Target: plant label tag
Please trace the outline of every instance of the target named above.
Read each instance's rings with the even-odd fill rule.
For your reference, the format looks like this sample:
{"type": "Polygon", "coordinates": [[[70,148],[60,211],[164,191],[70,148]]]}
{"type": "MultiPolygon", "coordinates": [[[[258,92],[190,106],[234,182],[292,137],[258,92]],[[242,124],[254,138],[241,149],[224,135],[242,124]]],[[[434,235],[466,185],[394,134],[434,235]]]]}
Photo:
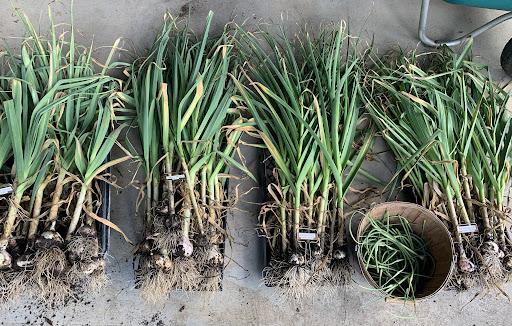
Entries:
{"type": "Polygon", "coordinates": [[[474,223],[470,223],[472,224],[460,224],[458,227],[458,232],[462,234],[469,233],[473,233],[478,232],[478,228],[476,224],[474,223]]]}
{"type": "Polygon", "coordinates": [[[297,237],[299,241],[316,241],[318,240],[318,236],[316,232],[298,232],[298,236],[297,237]]]}
{"type": "Polygon", "coordinates": [[[177,180],[184,179],[185,177],[185,175],[184,174],[181,174],[177,175],[170,175],[166,176],[166,180],[176,181],[177,180]]]}
{"type": "Polygon", "coordinates": [[[4,187],[0,187],[0,196],[7,195],[7,194],[11,194],[13,191],[12,187],[10,186],[6,186],[4,187]]]}

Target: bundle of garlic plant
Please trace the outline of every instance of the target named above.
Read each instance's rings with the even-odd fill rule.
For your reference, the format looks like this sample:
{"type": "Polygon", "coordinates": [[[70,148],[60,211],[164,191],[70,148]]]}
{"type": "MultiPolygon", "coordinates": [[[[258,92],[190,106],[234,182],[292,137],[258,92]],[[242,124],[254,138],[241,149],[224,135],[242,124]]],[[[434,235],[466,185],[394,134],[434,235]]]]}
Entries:
{"type": "Polygon", "coordinates": [[[369,78],[366,98],[369,110],[383,137],[393,152],[406,180],[411,184],[416,198],[450,225],[457,248],[458,270],[452,284],[462,290],[478,283],[489,286],[503,281],[512,268],[512,259],[510,248],[512,238],[507,223],[509,216],[504,203],[506,187],[510,177],[511,138],[512,134],[510,114],[506,106],[509,97],[506,91],[492,81],[486,67],[473,61],[470,54],[471,41],[459,55],[447,48],[431,54],[401,56],[390,64],[379,62],[369,78]]]}
{"type": "Polygon", "coordinates": [[[271,261],[264,271],[264,280],[268,285],[281,287],[287,295],[298,298],[314,293],[321,285],[342,284],[347,280],[348,268],[345,229],[345,197],[373,141],[372,132],[363,132],[364,119],[361,110],[362,105],[360,92],[362,55],[358,54],[347,33],[345,24],[341,23],[335,30],[322,30],[316,38],[306,32],[292,39],[288,38],[283,29],[277,38],[264,31],[258,34],[245,33],[240,42],[241,51],[246,61],[244,68],[244,78],[237,82],[241,101],[252,115],[253,129],[251,134],[261,139],[269,154],[273,172],[266,182],[268,201],[261,210],[260,221],[262,234],[267,238],[271,253],[271,261]]]}
{"type": "Polygon", "coordinates": [[[138,247],[139,262],[137,272],[137,282],[143,296],[150,301],[164,298],[172,289],[191,290],[216,290],[220,288],[223,266],[223,247],[226,236],[224,224],[228,200],[226,196],[229,167],[235,166],[244,170],[243,166],[233,159],[241,134],[239,128],[242,121],[232,101],[235,88],[229,76],[233,66],[233,38],[225,31],[216,37],[210,37],[210,29],[213,13],[209,12],[202,36],[197,38],[191,32],[187,23],[166,14],[162,29],[148,57],[134,64],[131,74],[132,94],[122,94],[126,103],[135,107],[142,149],[141,157],[146,177],[146,200],[145,239],[138,247]]]}
{"type": "Polygon", "coordinates": [[[0,240],[1,257],[0,276],[2,280],[0,293],[2,301],[13,299],[17,295],[32,292],[37,298],[50,302],[60,301],[71,295],[94,288],[104,283],[104,258],[101,250],[94,220],[106,222],[95,214],[101,205],[102,195],[98,189],[98,177],[119,160],[108,162],[108,155],[117,139],[120,129],[110,132],[115,102],[114,95],[120,85],[117,81],[105,75],[114,51],[113,49],[101,73],[96,73],[92,57],[93,49],[76,45],[74,30],[58,35],[50,13],[51,30],[49,39],[38,35],[26,15],[18,11],[18,15],[26,28],[27,37],[21,44],[21,55],[16,55],[9,51],[3,58],[8,64],[3,76],[1,102],[0,139],[7,139],[11,146],[2,146],[2,158],[6,157],[8,166],[3,168],[9,175],[13,190],[8,200],[8,210],[2,217],[2,234],[0,240]]]}

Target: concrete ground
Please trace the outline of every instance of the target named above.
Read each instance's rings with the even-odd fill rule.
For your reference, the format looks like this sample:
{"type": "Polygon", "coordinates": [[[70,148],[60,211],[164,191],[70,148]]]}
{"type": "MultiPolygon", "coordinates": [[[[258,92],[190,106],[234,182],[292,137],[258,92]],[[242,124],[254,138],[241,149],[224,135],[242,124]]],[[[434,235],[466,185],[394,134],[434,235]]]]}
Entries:
{"type": "MultiPolygon", "coordinates": [[[[237,206],[229,216],[228,227],[234,240],[227,249],[227,264],[222,292],[213,294],[177,293],[161,304],[151,305],[141,300],[133,287],[132,248],[117,233],[112,233],[108,269],[112,283],[106,290],[84,302],[69,304],[46,312],[27,302],[23,302],[0,308],[0,322],[7,325],[24,324],[59,325],[203,325],[209,324],[242,325],[466,325],[511,325],[512,307],[506,297],[497,292],[480,292],[476,290],[460,294],[444,290],[434,298],[413,306],[387,302],[370,290],[356,269],[351,284],[329,299],[319,298],[300,303],[278,300],[274,290],[261,285],[260,277],[263,264],[262,245],[255,233],[256,218],[258,210],[259,191],[251,191],[237,206]]],[[[314,27],[323,22],[336,22],[342,19],[349,20],[352,32],[368,39],[374,36],[376,47],[382,52],[396,45],[411,49],[417,45],[417,24],[419,16],[420,0],[276,0],[272,1],[214,0],[169,1],[165,0],[86,0],[76,0],[74,8],[76,26],[88,41],[93,37],[96,46],[108,46],[118,37],[123,37],[126,58],[150,45],[159,26],[165,9],[175,14],[191,11],[192,26],[197,30],[201,29],[204,18],[209,10],[215,11],[214,25],[216,29],[233,18],[238,21],[246,20],[252,24],[262,20],[280,21],[282,15],[286,27],[293,31],[306,22],[314,27]]],[[[439,0],[432,0],[431,33],[436,38],[456,36],[497,16],[499,12],[448,5],[439,0]]],[[[14,0],[0,0],[0,37],[18,37],[23,35],[22,27],[12,12],[11,5],[23,8],[35,23],[41,16],[39,25],[43,31],[47,25],[46,4],[51,3],[57,22],[69,22],[70,5],[68,1],[14,0]]],[[[142,217],[135,213],[136,189],[128,187],[112,193],[112,220],[123,229],[132,240],[137,241],[141,239],[142,217]]],[[[475,40],[474,52],[490,65],[495,79],[503,80],[504,76],[499,67],[499,56],[504,45],[512,35],[512,23],[507,23],[475,40]]],[[[124,164],[115,170],[120,185],[127,185],[135,168],[135,164],[124,164]]],[[[254,170],[260,160],[253,150],[245,149],[248,165],[254,170]]],[[[242,189],[248,190],[255,185],[243,180],[242,189]]],[[[512,286],[503,289],[511,294],[512,286]]],[[[383,173],[390,173],[380,166],[383,173]]],[[[8,38],[9,44],[16,41],[8,38]]]]}

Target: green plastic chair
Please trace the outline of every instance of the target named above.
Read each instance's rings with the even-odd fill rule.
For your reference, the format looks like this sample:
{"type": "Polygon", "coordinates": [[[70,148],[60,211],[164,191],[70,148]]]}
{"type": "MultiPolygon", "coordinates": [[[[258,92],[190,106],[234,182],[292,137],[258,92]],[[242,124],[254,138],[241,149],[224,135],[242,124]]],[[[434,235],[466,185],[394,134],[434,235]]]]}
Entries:
{"type": "Polygon", "coordinates": [[[464,5],[467,6],[484,8],[501,10],[508,11],[512,11],[512,1],[508,0],[502,1],[504,0],[444,0],[447,2],[454,4],[464,5]]]}
{"type": "MultiPolygon", "coordinates": [[[[419,27],[419,38],[424,45],[432,47],[438,47],[443,45],[452,46],[457,46],[467,41],[468,39],[477,37],[484,32],[512,18],[512,0],[443,0],[446,2],[454,4],[475,7],[508,11],[508,12],[492,20],[484,25],[461,37],[450,40],[434,40],[427,36],[427,25],[430,0],[422,0],[422,4],[419,27]]],[[[501,65],[505,72],[510,76],[512,76],[512,40],[509,40],[501,54],[501,65]]]]}

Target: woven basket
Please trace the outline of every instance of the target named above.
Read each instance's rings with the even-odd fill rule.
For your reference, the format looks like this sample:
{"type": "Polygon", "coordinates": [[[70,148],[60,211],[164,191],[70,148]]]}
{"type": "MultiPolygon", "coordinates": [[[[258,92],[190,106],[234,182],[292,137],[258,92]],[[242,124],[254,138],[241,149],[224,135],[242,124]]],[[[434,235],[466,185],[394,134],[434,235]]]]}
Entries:
{"type": "MultiPolygon", "coordinates": [[[[444,224],[429,210],[421,206],[412,203],[400,202],[387,202],[373,207],[364,219],[362,219],[357,230],[357,240],[359,244],[361,238],[369,224],[368,218],[381,219],[387,212],[389,216],[401,216],[408,220],[414,232],[419,235],[422,235],[427,244],[435,263],[433,267],[432,277],[427,280],[414,296],[418,300],[426,299],[433,296],[443,288],[450,278],[455,265],[454,262],[454,245],[450,233],[444,224]]],[[[358,249],[357,256],[360,267],[365,278],[373,287],[378,288],[377,284],[372,278],[364,266],[361,253],[358,249]]]]}

